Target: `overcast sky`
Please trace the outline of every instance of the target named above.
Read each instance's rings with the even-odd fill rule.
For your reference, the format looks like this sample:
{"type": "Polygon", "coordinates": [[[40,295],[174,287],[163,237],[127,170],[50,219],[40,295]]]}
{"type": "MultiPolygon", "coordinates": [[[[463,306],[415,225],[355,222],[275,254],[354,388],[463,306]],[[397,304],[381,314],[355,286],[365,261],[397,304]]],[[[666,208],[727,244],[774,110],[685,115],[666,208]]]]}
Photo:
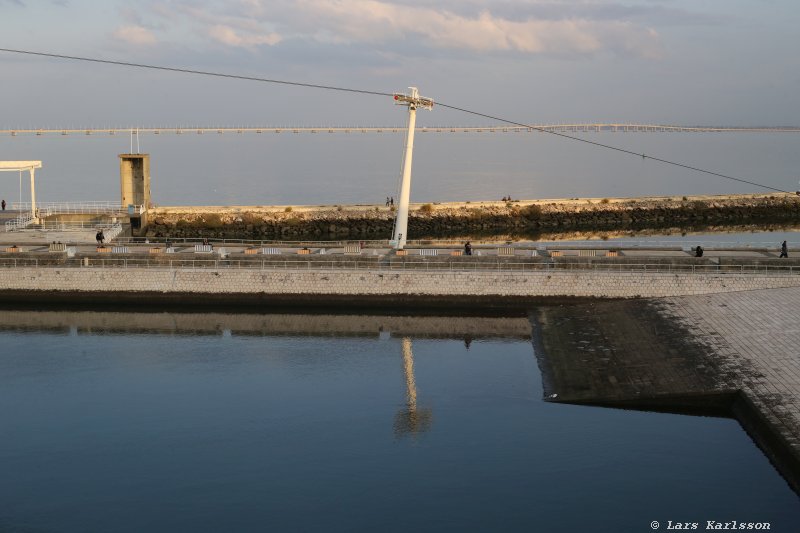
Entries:
{"type": "MultiPolygon", "coordinates": [[[[517,120],[534,122],[617,121],[734,125],[800,123],[800,4],[795,0],[642,0],[638,1],[482,0],[129,0],[0,0],[0,47],[148,63],[391,92],[417,84],[422,94],[443,102],[517,120]]],[[[360,96],[46,59],[1,53],[3,105],[2,127],[211,124],[386,124],[403,122],[398,109],[379,97],[360,96]]],[[[457,124],[475,122],[466,116],[440,108],[419,118],[425,124],[457,124]]]]}

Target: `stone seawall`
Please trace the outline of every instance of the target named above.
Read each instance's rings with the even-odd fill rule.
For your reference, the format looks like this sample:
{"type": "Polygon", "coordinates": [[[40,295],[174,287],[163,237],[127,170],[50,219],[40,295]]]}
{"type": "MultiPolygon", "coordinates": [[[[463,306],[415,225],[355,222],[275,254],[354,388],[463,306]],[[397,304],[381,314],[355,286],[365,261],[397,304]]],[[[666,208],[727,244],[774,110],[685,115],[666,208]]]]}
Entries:
{"type": "Polygon", "coordinates": [[[245,303],[293,305],[451,305],[502,307],[523,307],[534,299],[552,297],[576,297],[625,298],[693,295],[800,286],[800,275],[780,274],[690,274],[629,272],[557,271],[515,273],[505,272],[448,272],[357,270],[306,271],[292,270],[211,269],[195,270],[148,268],[68,268],[41,267],[0,269],[0,299],[8,301],[70,301],[74,302],[129,301],[150,304],[162,301],[193,303],[245,303]]]}
{"type": "MultiPolygon", "coordinates": [[[[653,228],[685,228],[756,224],[795,224],[800,222],[800,197],[792,194],[778,193],[767,195],[745,195],[541,200],[411,204],[408,233],[415,238],[430,238],[460,235],[553,233],[584,230],[620,231],[653,228]]],[[[158,207],[149,212],[150,223],[145,235],[155,238],[174,238],[204,236],[215,238],[310,240],[315,239],[385,239],[390,237],[395,214],[394,209],[383,205],[353,205],[349,206],[258,206],[158,207]]]]}

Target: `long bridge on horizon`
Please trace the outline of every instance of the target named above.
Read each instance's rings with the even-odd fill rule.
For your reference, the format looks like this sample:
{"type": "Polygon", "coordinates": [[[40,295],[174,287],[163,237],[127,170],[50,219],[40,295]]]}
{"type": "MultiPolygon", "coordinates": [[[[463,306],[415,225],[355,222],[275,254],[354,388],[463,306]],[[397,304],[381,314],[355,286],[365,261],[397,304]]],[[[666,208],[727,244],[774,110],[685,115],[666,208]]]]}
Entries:
{"type": "MultiPolygon", "coordinates": [[[[414,129],[421,133],[521,133],[551,132],[560,133],[600,133],[604,132],[621,133],[800,133],[800,126],[691,126],[637,123],[561,123],[557,124],[532,124],[528,126],[502,125],[478,126],[419,126],[414,129]]],[[[405,126],[250,126],[243,127],[194,126],[169,127],[51,128],[20,128],[0,129],[0,135],[16,136],[21,135],[62,135],[173,134],[205,134],[288,133],[403,133],[407,131],[405,126]]]]}

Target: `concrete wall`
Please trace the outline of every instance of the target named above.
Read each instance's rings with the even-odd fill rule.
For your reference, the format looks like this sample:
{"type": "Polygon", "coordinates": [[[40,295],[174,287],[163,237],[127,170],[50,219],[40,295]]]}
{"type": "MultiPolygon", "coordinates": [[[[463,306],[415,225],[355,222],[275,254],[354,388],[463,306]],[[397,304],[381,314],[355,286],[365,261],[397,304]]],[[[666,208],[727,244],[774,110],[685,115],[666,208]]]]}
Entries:
{"type": "Polygon", "coordinates": [[[324,271],[277,271],[240,269],[200,270],[81,268],[40,267],[0,269],[0,298],[21,291],[43,293],[50,291],[92,294],[112,293],[119,294],[148,293],[148,300],[161,295],[167,298],[183,295],[219,295],[233,297],[276,295],[289,296],[323,295],[349,297],[355,302],[361,297],[374,299],[378,297],[466,298],[494,300],[540,297],[653,297],[716,293],[800,286],[800,275],[626,273],[576,271],[562,272],[554,271],[523,273],[459,272],[324,271]]]}

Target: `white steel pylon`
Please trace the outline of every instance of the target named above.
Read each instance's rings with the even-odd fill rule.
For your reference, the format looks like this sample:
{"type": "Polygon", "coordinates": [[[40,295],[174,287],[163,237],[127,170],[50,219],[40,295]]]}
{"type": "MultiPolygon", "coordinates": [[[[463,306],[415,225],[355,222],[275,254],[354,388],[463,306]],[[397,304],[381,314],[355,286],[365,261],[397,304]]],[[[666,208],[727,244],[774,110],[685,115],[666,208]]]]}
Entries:
{"type": "Polygon", "coordinates": [[[409,111],[408,126],[403,164],[402,176],[399,201],[392,244],[395,249],[403,249],[407,239],[407,229],[411,182],[411,172],[413,153],[413,147],[417,107],[431,110],[434,103],[431,98],[420,97],[416,87],[409,87],[411,95],[399,94],[394,94],[395,104],[407,106],[409,111]]]}

